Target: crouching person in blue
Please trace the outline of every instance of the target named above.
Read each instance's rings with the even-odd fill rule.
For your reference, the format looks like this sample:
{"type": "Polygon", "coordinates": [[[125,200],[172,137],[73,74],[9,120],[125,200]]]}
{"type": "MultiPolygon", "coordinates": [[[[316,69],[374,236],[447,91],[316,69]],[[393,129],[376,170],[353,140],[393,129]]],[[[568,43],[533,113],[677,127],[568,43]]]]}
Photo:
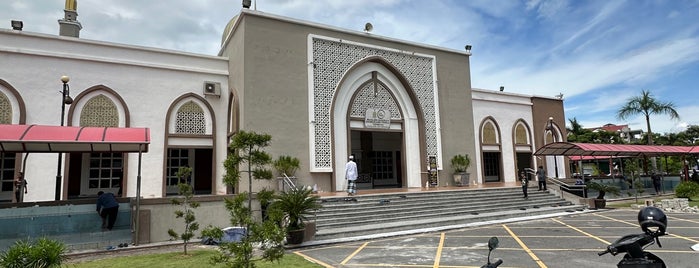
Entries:
{"type": "Polygon", "coordinates": [[[115,197],[112,193],[105,193],[102,191],[98,191],[98,197],[96,207],[98,213],[102,219],[102,229],[112,230],[115,223],[118,212],[119,205],[115,197]]]}

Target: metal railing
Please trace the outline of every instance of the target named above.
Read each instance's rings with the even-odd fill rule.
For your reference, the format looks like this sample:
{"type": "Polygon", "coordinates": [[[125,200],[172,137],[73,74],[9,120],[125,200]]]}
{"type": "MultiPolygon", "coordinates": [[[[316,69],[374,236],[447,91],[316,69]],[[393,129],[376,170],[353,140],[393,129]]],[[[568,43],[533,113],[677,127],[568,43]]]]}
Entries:
{"type": "Polygon", "coordinates": [[[554,185],[558,186],[561,191],[569,193],[580,197],[587,198],[587,192],[586,185],[582,184],[571,184],[557,178],[548,178],[547,181],[554,185]]]}
{"type": "MultiPolygon", "coordinates": [[[[290,177],[286,176],[288,175],[284,173],[282,173],[283,177],[282,178],[282,182],[284,186],[289,188],[290,189],[296,189],[296,185],[295,184],[290,177]]],[[[281,189],[284,190],[286,189],[281,189]]]]}

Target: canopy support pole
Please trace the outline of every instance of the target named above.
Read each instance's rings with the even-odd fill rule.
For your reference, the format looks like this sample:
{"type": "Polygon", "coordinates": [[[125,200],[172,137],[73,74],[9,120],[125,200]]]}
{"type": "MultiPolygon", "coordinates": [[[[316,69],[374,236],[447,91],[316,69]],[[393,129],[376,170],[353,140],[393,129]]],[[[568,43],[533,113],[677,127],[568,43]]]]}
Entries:
{"type": "Polygon", "coordinates": [[[140,210],[141,188],[141,182],[142,160],[142,145],[139,145],[138,170],[137,178],[136,201],[135,232],[135,239],[134,243],[137,247],[140,241],[140,210]]]}

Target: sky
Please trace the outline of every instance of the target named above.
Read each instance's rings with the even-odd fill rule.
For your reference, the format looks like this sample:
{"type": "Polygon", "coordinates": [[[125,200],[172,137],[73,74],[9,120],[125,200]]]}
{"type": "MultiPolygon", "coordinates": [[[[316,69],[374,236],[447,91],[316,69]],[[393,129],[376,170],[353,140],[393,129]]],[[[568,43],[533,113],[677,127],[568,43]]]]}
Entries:
{"type": "MultiPolygon", "coordinates": [[[[574,118],[584,127],[591,128],[610,123],[646,131],[645,120],[641,115],[623,120],[616,118],[617,111],[632,97],[640,95],[642,90],[647,90],[659,101],[672,103],[681,117],[677,121],[666,115],[651,116],[651,126],[654,133],[674,133],[685,130],[688,125],[699,125],[699,8],[698,0],[496,0],[253,0],[253,9],[267,13],[361,32],[368,21],[374,26],[370,34],[463,51],[465,45],[472,44],[471,69],[472,88],[497,90],[502,86],[509,92],[548,97],[563,93],[566,124],[574,118]]],[[[240,12],[242,0],[78,0],[78,20],[83,26],[79,38],[214,55],[218,55],[223,30],[230,19],[240,12]]],[[[11,29],[10,20],[23,20],[25,31],[58,35],[58,19],[63,18],[64,0],[1,0],[0,5],[0,28],[11,29]]]]}

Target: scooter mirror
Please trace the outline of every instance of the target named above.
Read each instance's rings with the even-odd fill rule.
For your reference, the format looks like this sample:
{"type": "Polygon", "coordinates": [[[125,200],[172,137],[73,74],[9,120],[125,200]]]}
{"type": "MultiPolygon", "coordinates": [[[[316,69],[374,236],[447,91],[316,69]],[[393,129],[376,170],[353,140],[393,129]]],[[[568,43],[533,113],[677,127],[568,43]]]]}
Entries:
{"type": "Polygon", "coordinates": [[[488,246],[490,251],[491,251],[497,248],[499,243],[499,241],[497,237],[492,237],[489,239],[488,246]]]}

